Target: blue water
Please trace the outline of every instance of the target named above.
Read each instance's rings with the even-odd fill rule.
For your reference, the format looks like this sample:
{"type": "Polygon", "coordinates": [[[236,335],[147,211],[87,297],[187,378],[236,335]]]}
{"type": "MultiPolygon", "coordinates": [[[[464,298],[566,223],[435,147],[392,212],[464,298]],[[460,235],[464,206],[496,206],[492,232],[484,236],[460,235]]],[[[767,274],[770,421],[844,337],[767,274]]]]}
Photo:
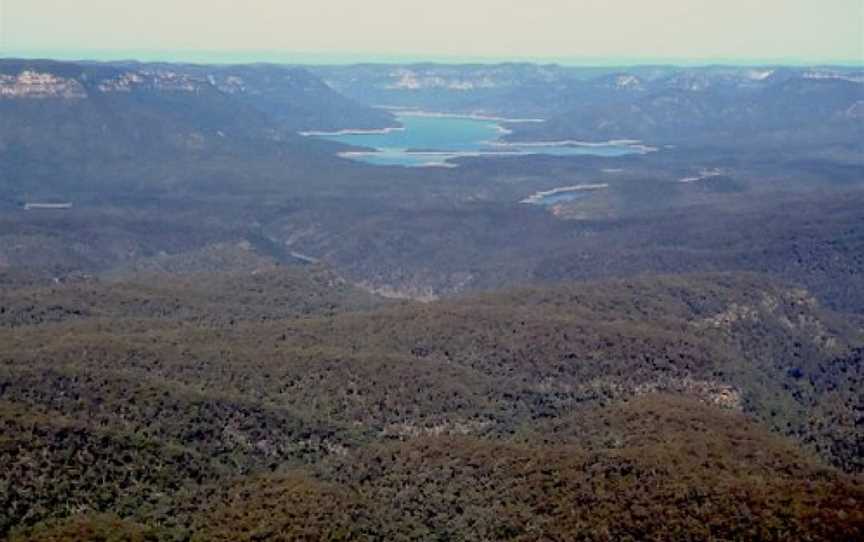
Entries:
{"type": "Polygon", "coordinates": [[[403,129],[380,133],[361,133],[325,134],[315,136],[325,139],[359,147],[369,148],[371,152],[347,153],[347,157],[378,165],[425,166],[454,166],[447,161],[464,156],[505,156],[539,154],[562,156],[594,155],[611,157],[645,153],[646,149],[642,146],[616,143],[589,146],[569,144],[545,144],[541,146],[526,144],[502,144],[500,139],[504,132],[498,122],[463,117],[423,116],[401,113],[398,117],[403,129]]]}

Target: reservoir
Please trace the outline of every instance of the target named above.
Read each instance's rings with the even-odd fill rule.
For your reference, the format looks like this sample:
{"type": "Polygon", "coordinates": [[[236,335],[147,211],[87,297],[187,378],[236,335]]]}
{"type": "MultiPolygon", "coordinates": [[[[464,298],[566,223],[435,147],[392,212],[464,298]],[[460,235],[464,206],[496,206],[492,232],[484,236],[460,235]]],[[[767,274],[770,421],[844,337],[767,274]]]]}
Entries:
{"type": "Polygon", "coordinates": [[[611,157],[646,153],[655,150],[633,141],[608,142],[604,143],[564,142],[530,142],[508,143],[501,139],[507,132],[498,120],[490,120],[481,118],[420,113],[399,113],[397,117],[401,126],[382,130],[354,131],[349,130],[331,133],[311,132],[306,135],[364,148],[369,150],[342,153],[341,156],[378,165],[393,165],[413,167],[455,167],[451,160],[459,157],[496,156],[521,156],[535,154],[543,154],[559,156],[574,156],[587,155],[611,157]]]}

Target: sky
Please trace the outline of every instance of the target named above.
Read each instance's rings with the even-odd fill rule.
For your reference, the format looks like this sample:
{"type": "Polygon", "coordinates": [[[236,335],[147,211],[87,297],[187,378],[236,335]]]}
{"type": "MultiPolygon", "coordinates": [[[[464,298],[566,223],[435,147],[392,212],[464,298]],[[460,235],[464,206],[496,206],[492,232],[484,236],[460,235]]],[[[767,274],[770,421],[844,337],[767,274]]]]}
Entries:
{"type": "Polygon", "coordinates": [[[143,57],[187,60],[217,53],[247,59],[294,55],[310,59],[367,58],[563,60],[617,59],[630,61],[671,60],[742,62],[776,61],[864,63],[864,0],[357,0],[0,0],[0,55],[48,53],[58,57],[143,57]]]}

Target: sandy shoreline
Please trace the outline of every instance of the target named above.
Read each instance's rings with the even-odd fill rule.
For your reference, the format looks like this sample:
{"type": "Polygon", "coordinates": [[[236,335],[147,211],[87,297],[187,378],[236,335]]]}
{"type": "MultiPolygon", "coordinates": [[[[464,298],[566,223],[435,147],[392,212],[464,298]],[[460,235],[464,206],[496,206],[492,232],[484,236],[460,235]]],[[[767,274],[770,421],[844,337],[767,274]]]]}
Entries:
{"type": "Polygon", "coordinates": [[[540,123],[545,122],[545,119],[531,118],[510,118],[474,113],[458,113],[432,112],[409,108],[404,108],[397,106],[375,106],[381,109],[386,110],[399,116],[429,117],[434,118],[459,118],[473,120],[503,123],[540,123]]]}
{"type": "Polygon", "coordinates": [[[537,204],[541,203],[545,197],[563,193],[600,190],[608,188],[610,184],[604,183],[598,183],[596,184],[589,184],[575,185],[560,187],[545,191],[540,191],[520,201],[520,203],[529,204],[537,204]]]}
{"type": "Polygon", "coordinates": [[[603,142],[592,142],[572,140],[524,142],[516,141],[499,141],[487,142],[492,145],[507,147],[532,148],[557,147],[583,147],[588,148],[611,147],[626,147],[643,153],[658,152],[658,148],[643,144],[640,140],[635,140],[623,139],[621,140],[611,140],[603,142]]]}
{"type": "Polygon", "coordinates": [[[720,176],[724,174],[722,170],[718,169],[712,170],[701,170],[698,176],[690,177],[686,177],[678,180],[678,182],[686,184],[693,183],[705,180],[714,177],[720,176]]]}
{"type": "Polygon", "coordinates": [[[299,135],[309,137],[320,136],[324,137],[329,136],[352,135],[380,135],[405,130],[405,126],[394,126],[396,127],[391,127],[376,129],[346,129],[335,131],[310,131],[298,132],[299,135]]]}

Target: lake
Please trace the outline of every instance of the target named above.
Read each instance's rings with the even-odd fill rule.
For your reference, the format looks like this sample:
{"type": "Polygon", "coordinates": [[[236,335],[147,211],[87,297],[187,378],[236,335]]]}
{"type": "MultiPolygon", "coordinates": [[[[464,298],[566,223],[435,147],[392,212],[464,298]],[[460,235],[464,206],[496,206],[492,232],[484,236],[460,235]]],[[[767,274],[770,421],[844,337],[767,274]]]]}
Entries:
{"type": "Polygon", "coordinates": [[[345,152],[341,156],[378,165],[395,165],[413,167],[435,166],[455,167],[451,160],[455,158],[477,156],[521,156],[535,154],[562,156],[594,155],[611,157],[646,153],[655,150],[632,141],[600,143],[566,142],[506,143],[500,138],[508,132],[501,126],[502,121],[471,117],[442,115],[423,113],[399,113],[397,117],[402,127],[375,131],[350,130],[334,133],[311,132],[307,135],[358,147],[368,147],[369,151],[345,152]]]}

